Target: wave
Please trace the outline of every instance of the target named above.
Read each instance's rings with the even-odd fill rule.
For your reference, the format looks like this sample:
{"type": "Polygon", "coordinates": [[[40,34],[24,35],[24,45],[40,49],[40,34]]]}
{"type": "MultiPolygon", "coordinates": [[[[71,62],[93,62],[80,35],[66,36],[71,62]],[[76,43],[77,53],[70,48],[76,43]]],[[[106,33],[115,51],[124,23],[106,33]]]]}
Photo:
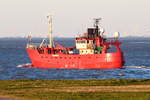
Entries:
{"type": "Polygon", "coordinates": [[[123,68],[128,68],[141,69],[150,69],[150,67],[142,66],[126,66],[123,68]]]}
{"type": "Polygon", "coordinates": [[[22,68],[26,67],[27,68],[31,68],[32,66],[32,64],[30,63],[25,63],[27,64],[22,64],[15,66],[18,68],[22,68]]]}

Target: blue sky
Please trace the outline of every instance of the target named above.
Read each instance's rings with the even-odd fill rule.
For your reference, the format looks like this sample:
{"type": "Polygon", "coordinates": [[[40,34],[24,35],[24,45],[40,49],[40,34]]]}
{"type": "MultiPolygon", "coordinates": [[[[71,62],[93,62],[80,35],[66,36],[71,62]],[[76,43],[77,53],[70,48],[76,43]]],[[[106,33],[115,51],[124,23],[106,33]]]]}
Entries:
{"type": "Polygon", "coordinates": [[[114,32],[119,31],[121,34],[121,36],[150,36],[150,0],[0,0],[0,37],[14,37],[18,36],[22,37],[26,36],[30,33],[33,37],[36,36],[42,36],[46,37],[47,35],[47,21],[46,17],[48,13],[52,13],[53,17],[53,28],[54,36],[61,37],[74,37],[78,34],[85,32],[87,27],[91,27],[93,24],[93,18],[102,17],[103,19],[101,23],[101,25],[105,28],[107,37],[108,36],[112,36],[114,32]]]}

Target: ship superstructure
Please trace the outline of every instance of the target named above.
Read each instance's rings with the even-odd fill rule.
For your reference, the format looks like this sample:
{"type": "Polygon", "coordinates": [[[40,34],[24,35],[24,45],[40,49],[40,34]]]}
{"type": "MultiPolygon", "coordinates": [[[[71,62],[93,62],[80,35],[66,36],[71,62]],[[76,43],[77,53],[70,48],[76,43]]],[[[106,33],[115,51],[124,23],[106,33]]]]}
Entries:
{"type": "Polygon", "coordinates": [[[66,48],[57,43],[55,43],[53,42],[52,33],[52,17],[50,16],[48,16],[49,32],[49,44],[44,44],[43,45],[44,39],[40,45],[35,45],[31,43],[27,44],[27,51],[33,66],[33,67],[44,68],[58,68],[77,69],[103,69],[118,68],[122,68],[124,63],[123,54],[120,48],[120,44],[121,44],[118,39],[119,35],[118,31],[117,33],[116,31],[115,36],[114,40],[108,40],[103,36],[104,32],[104,29],[99,26],[99,22],[101,19],[102,18],[94,19],[94,27],[92,28],[88,28],[86,33],[85,33],[81,36],[75,38],[75,45],[74,47],[66,48]]]}

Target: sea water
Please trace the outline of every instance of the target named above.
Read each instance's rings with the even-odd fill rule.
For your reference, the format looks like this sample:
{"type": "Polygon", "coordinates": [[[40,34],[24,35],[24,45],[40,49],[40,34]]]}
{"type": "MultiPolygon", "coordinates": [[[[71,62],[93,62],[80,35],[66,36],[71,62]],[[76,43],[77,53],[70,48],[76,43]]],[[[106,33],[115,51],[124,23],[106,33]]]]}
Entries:
{"type": "MultiPolygon", "coordinates": [[[[121,47],[124,53],[125,60],[125,64],[124,68],[120,69],[46,69],[32,68],[30,64],[32,64],[31,63],[27,54],[26,49],[27,39],[21,38],[1,38],[0,41],[0,80],[6,80],[27,79],[39,79],[60,80],[70,80],[91,79],[111,79],[109,78],[118,79],[150,79],[150,38],[123,38],[121,39],[122,45],[121,47]]],[[[71,38],[56,38],[55,41],[67,47],[75,45],[74,44],[74,40],[71,38]]],[[[41,39],[34,39],[31,41],[35,42],[39,42],[39,43],[43,40],[41,39]]]]}

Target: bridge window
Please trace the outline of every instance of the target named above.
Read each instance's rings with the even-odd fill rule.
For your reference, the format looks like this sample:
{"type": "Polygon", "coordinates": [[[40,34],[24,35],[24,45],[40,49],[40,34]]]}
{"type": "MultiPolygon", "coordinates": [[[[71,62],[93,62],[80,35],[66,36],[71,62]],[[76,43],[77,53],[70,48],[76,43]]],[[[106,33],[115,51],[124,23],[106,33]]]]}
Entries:
{"type": "Polygon", "coordinates": [[[86,43],[87,40],[77,40],[77,43],[86,43]]]}

